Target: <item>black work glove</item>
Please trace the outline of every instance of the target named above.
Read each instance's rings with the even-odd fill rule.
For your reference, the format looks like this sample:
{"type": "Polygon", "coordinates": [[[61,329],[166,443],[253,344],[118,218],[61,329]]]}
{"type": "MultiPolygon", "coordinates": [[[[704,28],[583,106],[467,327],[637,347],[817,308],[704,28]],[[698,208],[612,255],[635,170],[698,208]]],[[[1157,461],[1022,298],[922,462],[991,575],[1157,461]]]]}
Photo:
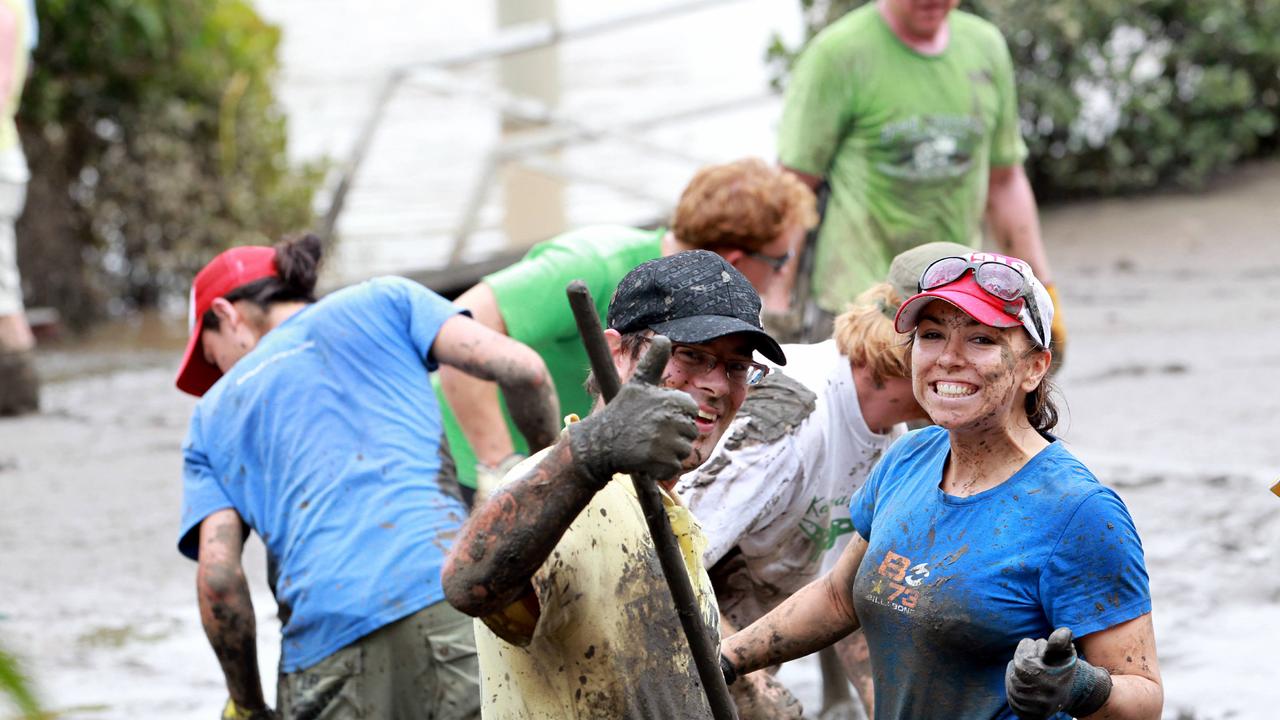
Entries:
{"type": "Polygon", "coordinates": [[[1008,703],[1017,716],[1023,720],[1042,720],[1060,712],[1066,712],[1074,717],[1083,717],[1094,713],[1105,703],[1111,693],[1112,685],[1110,674],[1105,670],[1091,665],[1078,657],[1072,644],[1072,631],[1064,627],[1055,630],[1047,640],[1024,638],[1017,646],[1013,660],[1007,666],[1005,681],[1008,703]]]}
{"type": "Polygon", "coordinates": [[[601,410],[568,428],[570,446],[576,473],[596,487],[602,487],[617,473],[641,473],[660,480],[672,478],[681,472],[683,463],[692,451],[692,442],[697,436],[695,420],[698,410],[696,402],[686,393],[658,386],[670,355],[670,342],[665,336],[653,336],[648,352],[640,360],[631,379],[622,386],[616,397],[601,410]]]}

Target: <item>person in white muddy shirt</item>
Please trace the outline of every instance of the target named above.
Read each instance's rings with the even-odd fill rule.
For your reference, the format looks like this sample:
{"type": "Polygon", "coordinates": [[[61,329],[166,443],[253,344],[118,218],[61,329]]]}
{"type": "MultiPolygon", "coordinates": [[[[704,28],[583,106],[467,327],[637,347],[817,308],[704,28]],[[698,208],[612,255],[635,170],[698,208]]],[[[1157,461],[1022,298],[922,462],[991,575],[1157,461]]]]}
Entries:
{"type": "MultiPolygon", "coordinates": [[[[710,542],[704,556],[720,606],[726,635],[757,620],[817,576],[840,555],[852,529],[849,512],[850,496],[861,486],[882,453],[901,432],[907,421],[927,419],[912,393],[909,349],[892,325],[899,303],[914,294],[920,271],[937,259],[971,251],[954,243],[935,242],[904,252],[893,260],[888,281],[868,289],[835,322],[833,337],[815,345],[784,345],[790,364],[752,389],[732,425],[706,464],[683,477],[676,488],[699,520],[710,542]]],[[[858,632],[836,647],[847,675],[858,691],[868,715],[872,709],[871,681],[865,641],[858,632]]],[[[824,665],[826,718],[859,716],[830,657],[824,665]]]]}

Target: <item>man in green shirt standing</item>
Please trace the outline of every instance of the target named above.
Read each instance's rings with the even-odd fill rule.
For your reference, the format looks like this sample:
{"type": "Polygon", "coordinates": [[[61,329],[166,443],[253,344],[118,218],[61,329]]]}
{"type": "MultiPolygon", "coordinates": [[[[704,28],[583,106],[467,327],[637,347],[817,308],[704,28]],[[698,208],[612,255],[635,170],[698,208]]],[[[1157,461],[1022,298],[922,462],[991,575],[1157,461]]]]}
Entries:
{"type": "MultiPolygon", "coordinates": [[[[680,197],[670,229],[646,230],[617,226],[592,226],[568,232],[533,247],[520,262],[488,276],[456,300],[481,323],[526,344],[542,355],[553,379],[563,412],[585,416],[593,404],[583,385],[590,367],[566,298],[565,286],[575,278],[585,281],[603,318],[618,282],[635,267],[652,259],[694,249],[714,250],[740,271],[763,296],[774,284],[792,251],[817,221],[814,194],[790,174],[755,158],[699,169],[680,197]]],[[[441,406],[446,435],[464,493],[485,492],[487,482],[497,482],[529,449],[513,424],[496,386],[443,366],[434,381],[441,406]]]]}
{"type": "MultiPolygon", "coordinates": [[[[878,0],[853,10],[816,35],[799,57],[787,90],[779,138],[779,161],[813,189],[826,182],[831,193],[816,243],[811,283],[812,300],[825,314],[836,315],[861,292],[884,277],[895,255],[926,242],[949,241],[979,248],[984,218],[999,252],[1025,259],[1057,300],[1041,238],[1035,199],[1022,166],[1027,150],[1020,134],[1012,61],[1000,30],[978,17],[955,9],[959,0],[878,0]]],[[[1054,338],[1066,338],[1060,327],[1053,328],[1054,338]]]]}

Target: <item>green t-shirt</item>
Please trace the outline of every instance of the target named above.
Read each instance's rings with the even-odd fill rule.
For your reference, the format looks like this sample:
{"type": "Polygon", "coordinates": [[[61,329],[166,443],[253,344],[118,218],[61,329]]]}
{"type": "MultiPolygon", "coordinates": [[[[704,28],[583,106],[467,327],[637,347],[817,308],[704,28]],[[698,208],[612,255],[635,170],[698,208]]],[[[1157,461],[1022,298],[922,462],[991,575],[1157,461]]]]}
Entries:
{"type": "Polygon", "coordinates": [[[950,13],[950,41],[942,54],[930,57],[912,50],[897,38],[872,2],[850,12],[817,35],[799,57],[787,91],[779,137],[779,156],[783,166],[828,179],[831,192],[816,248],[813,290],[818,305],[837,314],[864,289],[883,280],[894,255],[926,242],[946,240],[979,247],[990,168],[1020,164],[1027,152],[1020,134],[1011,58],[1000,32],[988,22],[960,10],[950,13]]]}
{"type": "MultiPolygon", "coordinates": [[[[593,226],[569,232],[534,246],[522,260],[483,279],[494,293],[509,336],[531,347],[543,358],[555,384],[562,412],[587,416],[592,402],[583,385],[591,368],[564,291],[569,282],[578,278],[586,283],[603,319],[620,279],[641,263],[659,257],[665,229],[653,231],[619,226],[593,226]]],[[[433,378],[448,441],[462,485],[475,486],[476,458],[441,391],[438,378],[433,378]]],[[[503,410],[517,452],[528,453],[526,442],[513,423],[504,401],[503,410]]]]}

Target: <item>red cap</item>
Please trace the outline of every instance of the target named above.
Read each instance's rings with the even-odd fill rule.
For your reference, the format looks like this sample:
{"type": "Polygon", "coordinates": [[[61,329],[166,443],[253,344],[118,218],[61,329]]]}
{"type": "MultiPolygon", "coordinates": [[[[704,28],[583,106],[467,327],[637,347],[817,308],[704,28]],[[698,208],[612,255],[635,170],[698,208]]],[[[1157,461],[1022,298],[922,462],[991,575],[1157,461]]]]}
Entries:
{"type": "Polygon", "coordinates": [[[983,325],[1000,328],[1022,326],[1019,316],[1025,301],[1019,299],[1011,302],[1000,299],[980,288],[970,271],[960,279],[937,288],[916,294],[903,303],[895,318],[895,329],[900,333],[907,333],[918,324],[920,311],[932,300],[943,300],[957,307],[983,325]]]}
{"type": "Polygon", "coordinates": [[[178,389],[198,397],[203,395],[222,375],[221,371],[205,359],[202,343],[203,317],[212,306],[214,300],[245,284],[267,277],[277,277],[274,248],[261,246],[242,246],[227,250],[217,256],[198,273],[193,281],[189,303],[189,340],[175,382],[178,389]]]}

